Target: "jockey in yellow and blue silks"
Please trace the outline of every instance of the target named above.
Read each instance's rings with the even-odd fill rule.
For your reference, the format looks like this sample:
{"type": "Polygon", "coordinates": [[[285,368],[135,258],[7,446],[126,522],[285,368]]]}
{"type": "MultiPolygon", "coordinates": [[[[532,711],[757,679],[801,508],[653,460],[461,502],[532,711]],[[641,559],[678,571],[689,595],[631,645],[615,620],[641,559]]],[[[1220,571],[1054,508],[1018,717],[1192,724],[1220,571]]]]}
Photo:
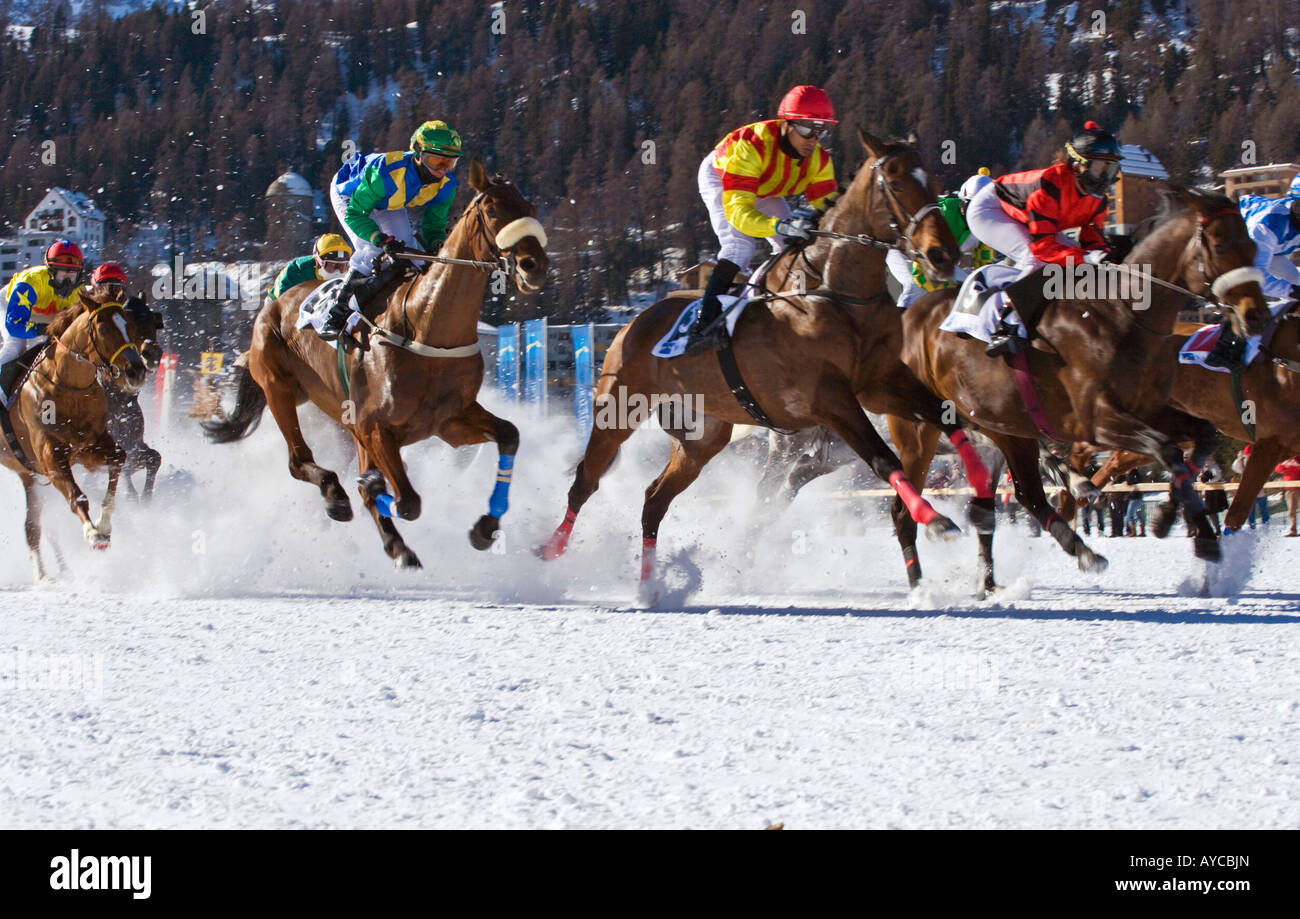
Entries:
{"type": "Polygon", "coordinates": [[[72,306],[76,299],[76,292],[84,267],[83,255],[79,246],[69,240],[58,240],[45,251],[44,265],[30,267],[15,274],[4,290],[5,315],[3,329],[3,343],[0,347],[0,365],[9,362],[29,348],[44,341],[44,328],[59,312],[72,306]]]}
{"type": "Polygon", "coordinates": [[[446,239],[449,211],[459,183],[451,172],[461,155],[461,136],[444,121],[436,120],[423,123],[412,135],[409,150],[353,156],[336,174],[329,191],[333,208],[350,239],[354,250],[345,282],[320,334],[328,340],[339,336],[347,319],[346,303],[349,293],[357,293],[358,302],[363,299],[374,259],[383,251],[393,256],[407,248],[435,253],[446,239]],[[424,207],[419,235],[414,231],[406,208],[424,207]]]}

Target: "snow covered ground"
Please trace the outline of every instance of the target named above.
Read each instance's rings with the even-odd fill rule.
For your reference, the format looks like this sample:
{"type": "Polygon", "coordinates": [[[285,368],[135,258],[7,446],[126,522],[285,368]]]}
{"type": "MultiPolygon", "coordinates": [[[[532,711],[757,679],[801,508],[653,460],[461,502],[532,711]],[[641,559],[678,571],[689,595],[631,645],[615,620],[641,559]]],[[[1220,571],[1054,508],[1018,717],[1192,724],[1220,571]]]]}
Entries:
{"type": "MultiPolygon", "coordinates": [[[[0,665],[0,825],[7,827],[689,827],[693,828],[966,827],[1293,827],[1300,825],[1300,591],[1293,581],[1299,545],[1272,533],[1237,536],[1213,599],[1195,596],[1201,576],[1186,539],[1091,539],[1113,564],[1103,577],[1084,576],[1048,539],[1003,526],[996,541],[1003,593],[985,604],[973,601],[974,539],[921,547],[929,586],[909,596],[897,547],[883,519],[829,495],[845,478],[816,483],[746,556],[743,525],[756,475],[739,457],[722,456],[672,509],[659,540],[671,589],[658,610],[636,608],[640,494],[656,470],[663,434],[641,431],[579,520],[570,554],[546,566],[529,553],[560,519],[576,447],[565,421],[531,422],[514,406],[524,437],[502,552],[474,553],[464,534],[486,505],[496,454],[488,447],[459,468],[446,449],[427,444],[406,454],[426,512],[400,528],[427,567],[413,574],[393,571],[367,516],[345,525],[326,520],[317,491],[287,477],[284,447],[269,415],[249,441],[219,447],[199,442],[187,423],[153,439],[169,473],[152,508],[120,503],[110,552],[92,555],[66,507],[50,491],[44,519],[71,566],[55,586],[32,587],[25,560],[18,479],[1,478],[0,665]]],[[[352,478],[343,440],[308,424],[318,457],[352,478]]],[[[83,476],[96,503],[103,479],[83,476]]]]}

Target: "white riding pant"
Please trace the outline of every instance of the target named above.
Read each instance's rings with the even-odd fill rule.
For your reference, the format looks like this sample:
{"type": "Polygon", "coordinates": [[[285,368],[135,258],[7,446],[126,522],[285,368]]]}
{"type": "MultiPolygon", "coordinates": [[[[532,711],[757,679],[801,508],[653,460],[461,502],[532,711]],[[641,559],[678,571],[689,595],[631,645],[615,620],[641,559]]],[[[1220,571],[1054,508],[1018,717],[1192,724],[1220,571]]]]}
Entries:
{"type": "MultiPolygon", "coordinates": [[[[353,255],[348,266],[365,276],[371,276],[373,260],[383,251],[368,240],[361,239],[354,233],[345,220],[347,206],[350,199],[342,196],[335,186],[331,185],[330,194],[332,207],[353,247],[353,255]]],[[[375,210],[369,214],[383,232],[398,239],[408,248],[423,250],[416,240],[407,209],[393,210],[375,210]]]]}
{"type": "MultiPolygon", "coordinates": [[[[1025,225],[1008,214],[1002,207],[996,193],[996,183],[990,183],[978,192],[969,203],[966,214],[967,222],[973,235],[982,242],[1004,255],[1020,269],[1019,277],[1026,276],[1046,263],[1033,255],[1030,248],[1031,234],[1025,225]]],[[[1074,247],[1078,245],[1062,233],[1057,233],[1058,240],[1064,245],[1074,247]]]]}
{"type": "MultiPolygon", "coordinates": [[[[886,264],[891,274],[902,288],[896,303],[898,308],[905,309],[918,299],[929,292],[916,282],[912,270],[913,263],[898,249],[890,249],[886,256],[886,264]]],[[[967,277],[967,272],[960,268],[955,268],[953,280],[958,285],[967,277]]]]}
{"type": "MultiPolygon", "coordinates": [[[[760,238],[747,235],[736,228],[726,217],[722,199],[722,179],[713,166],[713,150],[703,160],[698,171],[698,185],[701,196],[709,212],[711,224],[720,244],[719,261],[725,259],[743,268],[747,266],[760,242],[760,238]]],[[[789,218],[792,212],[783,197],[756,198],[755,206],[761,213],[781,219],[789,218]]],[[[773,252],[780,251],[784,246],[784,237],[778,235],[768,238],[773,252]]]]}

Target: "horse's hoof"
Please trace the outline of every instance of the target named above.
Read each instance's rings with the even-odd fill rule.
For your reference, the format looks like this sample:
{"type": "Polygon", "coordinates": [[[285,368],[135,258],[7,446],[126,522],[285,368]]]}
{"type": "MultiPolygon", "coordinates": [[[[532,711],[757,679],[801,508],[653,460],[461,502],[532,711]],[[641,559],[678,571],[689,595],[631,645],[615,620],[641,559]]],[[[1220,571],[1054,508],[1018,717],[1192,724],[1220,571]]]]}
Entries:
{"type": "Polygon", "coordinates": [[[1194,553],[1196,558],[1211,562],[1220,562],[1222,557],[1219,541],[1214,537],[1195,537],[1194,542],[1194,553]]]}
{"type": "Polygon", "coordinates": [[[351,521],[353,518],[353,511],[349,500],[344,496],[342,500],[327,502],[326,512],[328,517],[333,520],[341,522],[351,521]]]}
{"type": "Polygon", "coordinates": [[[396,570],[418,570],[423,567],[417,556],[408,549],[404,549],[399,555],[394,558],[394,565],[396,570]]]}
{"type": "Polygon", "coordinates": [[[485,551],[492,546],[495,534],[499,531],[499,519],[490,515],[482,515],[469,532],[469,537],[471,544],[476,550],[485,551]]]}
{"type": "Polygon", "coordinates": [[[90,547],[94,550],[101,551],[107,550],[110,546],[110,537],[107,535],[99,535],[92,538],[89,542],[90,547]]]}
{"type": "Polygon", "coordinates": [[[936,515],[926,526],[927,538],[933,541],[949,542],[961,536],[961,530],[948,518],[942,515],[936,515]]]}
{"type": "Polygon", "coordinates": [[[1171,529],[1175,519],[1177,509],[1173,502],[1167,501],[1158,505],[1151,527],[1153,534],[1156,538],[1163,539],[1167,537],[1171,529]]]}
{"type": "Polygon", "coordinates": [[[1105,557],[1094,552],[1084,546],[1079,552],[1076,559],[1079,570],[1086,573],[1101,574],[1107,570],[1109,563],[1105,557]]]}

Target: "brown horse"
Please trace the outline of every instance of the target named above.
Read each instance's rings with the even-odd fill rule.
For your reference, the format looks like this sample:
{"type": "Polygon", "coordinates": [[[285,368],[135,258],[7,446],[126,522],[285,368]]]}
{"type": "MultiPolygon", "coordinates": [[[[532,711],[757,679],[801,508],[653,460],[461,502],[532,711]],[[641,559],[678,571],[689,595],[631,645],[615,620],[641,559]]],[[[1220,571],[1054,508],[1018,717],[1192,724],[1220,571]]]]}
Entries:
{"type": "MultiPolygon", "coordinates": [[[[1278,317],[1259,356],[1240,375],[1240,402],[1234,390],[1230,373],[1212,371],[1195,364],[1178,364],[1174,379],[1172,404],[1192,415],[1208,420],[1220,431],[1233,439],[1255,443],[1223,524],[1229,530],[1239,530],[1246,521],[1253,504],[1278,462],[1300,453],[1300,315],[1294,306],[1278,317]],[[1253,433],[1246,423],[1253,423],[1253,433]]],[[[1150,458],[1134,452],[1116,450],[1091,479],[1098,488],[1131,470],[1153,462],[1150,458]]],[[[1071,457],[1076,468],[1098,449],[1093,445],[1077,443],[1071,457]]],[[[1198,324],[1181,324],[1174,330],[1182,339],[1202,328],[1198,324]]]]}
{"type": "Polygon", "coordinates": [[[35,362],[7,410],[14,440],[3,451],[3,464],[19,474],[27,501],[26,532],[30,563],[38,581],[46,578],[39,551],[41,502],[37,479],[43,476],[65,496],[73,513],[81,520],[84,537],[93,549],[109,548],[116,489],[125,454],[108,433],[109,409],[106,391],[111,386],[125,392],[137,392],[144,383],[146,370],[136,344],[134,323],[117,302],[95,303],[83,291],[77,304],[58,315],[46,328],[50,342],[35,362]],[[108,484],[98,523],[90,517],[89,500],[72,476],[71,467],[80,464],[89,470],[108,469],[108,484]]]}
{"type": "Polygon", "coordinates": [[[261,310],[256,320],[247,365],[236,367],[237,403],[231,417],[202,423],[211,441],[230,442],[246,435],[268,405],[288,445],[291,476],[319,487],[331,519],[351,520],[352,507],[335,473],[316,464],[301,432],[296,407],[309,399],[352,435],[357,450],[362,499],[378,527],[386,551],[398,567],[419,567],[419,561],[397,532],[391,517],[413,520],[420,515],[421,499],[407,478],[400,448],[436,435],[454,447],[493,440],[499,451],[498,481],[488,508],[469,533],[474,548],[488,549],[505,511],[518,434],[514,425],[489,413],[477,401],[485,364],[477,345],[477,325],[490,270],[514,270],[517,287],[526,294],[539,290],[547,274],[546,237],[533,207],[508,180],[489,177],[481,162],[471,165],[470,184],[477,193],[457,222],[438,256],[475,264],[435,264],[413,280],[388,287],[376,296],[384,304],[367,347],[344,358],[349,380],[346,390],[338,370],[338,352],[311,329],[294,329],[299,305],[319,284],[300,284],[261,310]],[[384,494],[375,467],[393,491],[384,494]],[[398,332],[412,345],[392,344],[398,332]]]}
{"type": "MultiPolygon", "coordinates": [[[[895,456],[867,419],[862,407],[923,418],[951,430],[973,479],[986,474],[963,431],[943,419],[943,407],[898,359],[902,335],[895,308],[884,292],[884,251],[892,245],[906,246],[932,277],[950,278],[958,255],[956,240],[935,206],[935,182],[925,174],[917,151],[902,143],[885,143],[859,132],[869,160],[822,222],[823,237],[809,247],[788,251],[765,278],[768,296],[755,298],[738,319],[733,339],[735,358],[753,396],[775,425],[791,430],[823,424],[835,432],[896,491],[933,538],[956,535],[956,526],[917,495],[895,456]]],[[[640,419],[615,408],[616,401],[699,405],[700,418],[669,417],[660,409],[660,421],[673,439],[671,459],[647,490],[642,516],[643,550],[641,571],[643,591],[653,590],[654,550],[661,521],[673,499],[694,481],[706,463],[728,444],[733,425],[752,421],[730,391],[714,352],[661,360],[651,349],[677,322],[686,300],[675,296],[649,307],[621,330],[606,355],[596,393],[596,423],[569,493],[566,517],[538,554],[548,560],[564,553],[576,516],[640,419]]]]}
{"type": "MultiPolygon", "coordinates": [[[[1196,555],[1217,561],[1220,549],[1192,481],[1192,473],[1208,457],[1216,435],[1210,425],[1170,406],[1180,340],[1169,334],[1187,295],[1154,285],[1147,310],[1123,300],[1058,300],[1044,307],[1033,348],[1026,353],[1033,384],[1052,430],[1071,440],[1086,440],[1157,456],[1173,475],[1172,502],[1185,504],[1197,527],[1196,555]],[[1179,441],[1196,441],[1191,467],[1185,462],[1179,441]]],[[[984,343],[938,330],[953,304],[954,291],[939,291],[921,298],[904,313],[905,360],[923,382],[952,403],[1004,452],[1012,471],[1018,499],[1078,562],[1081,570],[1100,570],[1105,564],[1047,504],[1039,471],[1039,428],[1028,412],[1008,362],[987,357],[984,343]]],[[[1253,263],[1256,249],[1235,206],[1223,195],[1195,190],[1180,191],[1185,209],[1164,222],[1129,254],[1124,265],[1149,269],[1152,276],[1231,303],[1239,330],[1255,334],[1269,318],[1253,263]]],[[[910,477],[921,477],[931,462],[937,433],[927,425],[892,417],[889,429],[910,477]]],[[[993,587],[991,540],[981,542],[981,591],[993,587]]],[[[1166,534],[1174,516],[1171,509],[1158,521],[1157,535],[1166,534]]],[[[899,534],[906,555],[915,538],[902,526],[899,534]]]]}

